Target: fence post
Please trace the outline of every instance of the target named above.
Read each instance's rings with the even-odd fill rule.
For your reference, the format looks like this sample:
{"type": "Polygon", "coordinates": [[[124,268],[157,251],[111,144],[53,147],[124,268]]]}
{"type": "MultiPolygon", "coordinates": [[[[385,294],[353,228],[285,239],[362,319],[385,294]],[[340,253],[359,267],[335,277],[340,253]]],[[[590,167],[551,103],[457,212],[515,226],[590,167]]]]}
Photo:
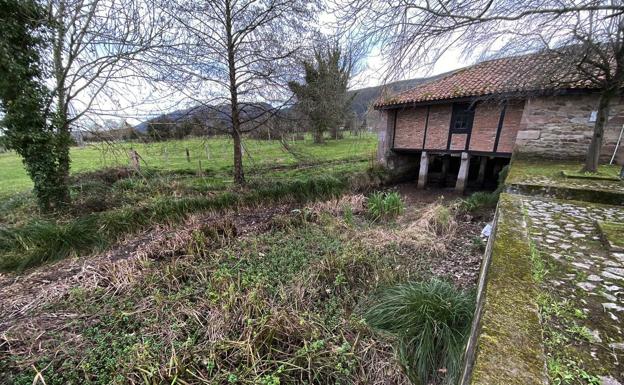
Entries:
{"type": "Polygon", "coordinates": [[[190,155],[188,147],[186,149],[185,147],[187,162],[189,163],[191,162],[190,155]]]}
{"type": "Polygon", "coordinates": [[[201,160],[198,160],[198,175],[199,177],[203,177],[203,172],[202,167],[201,160]]]}
{"type": "Polygon", "coordinates": [[[139,156],[137,151],[133,149],[130,149],[129,154],[131,167],[136,171],[140,171],[140,165],[139,156]]]}

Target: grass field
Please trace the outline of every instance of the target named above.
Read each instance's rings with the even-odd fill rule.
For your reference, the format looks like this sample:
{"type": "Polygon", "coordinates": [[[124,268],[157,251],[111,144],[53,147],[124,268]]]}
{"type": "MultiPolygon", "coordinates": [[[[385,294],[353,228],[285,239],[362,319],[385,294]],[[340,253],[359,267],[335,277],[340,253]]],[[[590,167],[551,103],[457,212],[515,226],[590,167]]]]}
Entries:
{"type": "MultiPolygon", "coordinates": [[[[128,151],[131,147],[138,151],[143,160],[143,167],[172,171],[198,171],[200,161],[203,170],[216,174],[226,174],[231,171],[233,154],[231,139],[222,137],[206,139],[197,138],[156,143],[140,143],[90,144],[83,148],[75,147],[71,148],[72,173],[98,170],[103,168],[129,165],[128,151]],[[191,161],[187,162],[186,151],[188,147],[191,161]]],[[[315,145],[309,137],[302,141],[292,142],[292,146],[303,158],[320,161],[343,160],[355,157],[369,157],[376,147],[376,136],[372,134],[365,134],[361,136],[347,136],[341,140],[330,140],[322,145],[315,145]]],[[[244,164],[251,177],[256,168],[271,166],[285,166],[294,164],[304,159],[298,159],[283,148],[279,141],[244,140],[245,151],[244,164]]],[[[24,169],[20,158],[13,152],[0,154],[0,197],[32,188],[32,184],[24,169]]]]}

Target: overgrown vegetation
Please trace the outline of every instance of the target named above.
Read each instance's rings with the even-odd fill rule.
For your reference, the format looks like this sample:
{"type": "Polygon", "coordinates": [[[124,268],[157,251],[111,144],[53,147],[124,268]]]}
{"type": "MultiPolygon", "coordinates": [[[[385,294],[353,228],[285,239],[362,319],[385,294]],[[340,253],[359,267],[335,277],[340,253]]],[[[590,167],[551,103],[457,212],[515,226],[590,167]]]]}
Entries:
{"type": "Polygon", "coordinates": [[[50,92],[46,86],[44,69],[46,65],[40,54],[47,41],[46,8],[37,1],[29,1],[1,0],[0,7],[4,10],[0,16],[0,82],[0,132],[7,147],[16,151],[22,159],[25,168],[34,185],[34,192],[40,209],[49,212],[68,202],[69,198],[67,178],[69,170],[69,131],[63,132],[59,128],[59,119],[48,116],[50,92]]]}
{"type": "MultiPolygon", "coordinates": [[[[19,270],[57,259],[101,250],[115,242],[156,224],[169,224],[181,221],[190,214],[205,211],[225,210],[268,203],[297,202],[332,198],[350,189],[365,189],[379,184],[383,178],[382,170],[367,170],[369,163],[365,155],[373,142],[364,139],[348,138],[338,144],[312,146],[311,142],[296,144],[310,153],[311,159],[306,163],[299,163],[280,148],[278,143],[268,144],[249,141],[258,147],[252,147],[263,159],[255,164],[248,186],[241,188],[233,185],[231,177],[231,160],[228,154],[220,152],[231,148],[222,140],[209,140],[205,147],[198,141],[159,143],[139,148],[148,164],[156,164],[169,170],[143,167],[140,171],[124,168],[101,169],[72,176],[71,184],[72,204],[53,217],[39,214],[29,193],[16,194],[0,201],[0,270],[19,270]],[[174,149],[181,150],[182,155],[186,145],[192,148],[191,156],[211,156],[212,161],[198,170],[181,155],[176,158],[174,149]]],[[[81,150],[98,155],[93,148],[81,150]]],[[[111,154],[101,152],[100,156],[115,158],[111,154]]]]}
{"type": "Polygon", "coordinates": [[[474,308],[474,297],[471,293],[459,291],[450,283],[434,279],[427,282],[411,282],[386,289],[379,294],[374,305],[366,312],[366,320],[375,329],[389,333],[397,338],[396,355],[412,382],[417,385],[424,385],[432,383],[456,384],[461,373],[463,351],[469,334],[474,308]]]}
{"type": "Polygon", "coordinates": [[[509,170],[509,166],[505,166],[500,172],[498,176],[498,185],[495,191],[491,192],[475,192],[467,198],[462,200],[461,205],[462,209],[469,212],[475,212],[484,209],[490,209],[496,207],[500,194],[504,191],[505,183],[509,170]]]}
{"type": "Polygon", "coordinates": [[[595,337],[587,327],[579,324],[588,317],[583,310],[575,307],[572,303],[566,300],[558,300],[546,293],[542,293],[539,298],[540,317],[544,326],[544,341],[548,352],[547,367],[552,383],[558,385],[584,384],[595,385],[601,384],[600,378],[588,372],[584,362],[574,354],[569,354],[567,347],[573,345],[578,341],[583,341],[587,343],[596,343],[595,337]]]}
{"type": "Polygon", "coordinates": [[[151,225],[179,222],[191,213],[232,209],[243,206],[259,205],[264,203],[301,202],[337,197],[352,188],[364,188],[379,185],[383,176],[371,172],[339,177],[331,175],[281,181],[259,182],[250,185],[248,189],[221,192],[205,196],[198,195],[179,198],[161,197],[138,207],[124,207],[102,212],[96,212],[63,222],[56,222],[48,220],[37,220],[21,226],[0,229],[0,270],[20,270],[72,255],[100,250],[123,237],[137,232],[151,225]]]}
{"type": "MultiPolygon", "coordinates": [[[[198,227],[187,241],[178,244],[178,257],[131,261],[101,270],[101,281],[94,286],[84,282],[59,301],[29,316],[40,321],[30,324],[16,322],[6,336],[11,342],[0,359],[0,382],[18,385],[30,384],[39,370],[47,385],[94,384],[147,384],[176,383],[192,385],[207,384],[366,384],[379,383],[410,384],[406,374],[417,366],[409,361],[418,358],[417,350],[430,348],[435,350],[435,378],[449,382],[460,362],[454,353],[460,350],[464,335],[460,325],[470,322],[473,295],[456,290],[452,284],[435,281],[417,284],[431,276],[432,268],[441,261],[435,251],[422,248],[418,253],[412,244],[389,240],[396,227],[378,224],[372,230],[362,205],[363,199],[356,197],[320,203],[271,218],[267,231],[236,238],[236,231],[226,231],[231,225],[198,227]],[[372,315],[381,311],[381,306],[390,307],[397,321],[410,324],[409,333],[416,334],[422,325],[421,341],[413,345],[403,333],[401,343],[395,336],[374,332],[368,324],[376,327],[372,315]],[[390,347],[394,342],[402,344],[406,356],[399,356],[403,371],[390,347]],[[372,242],[368,231],[389,234],[372,242]],[[349,213],[351,224],[347,224],[336,208],[349,213]],[[399,282],[412,282],[386,292],[399,282]],[[399,307],[407,301],[411,306],[403,311],[399,307]],[[383,300],[391,294],[392,301],[383,300]]],[[[430,218],[430,210],[414,210],[404,215],[426,223],[430,218]]],[[[480,227],[478,223],[466,237],[474,236],[480,227]]]]}

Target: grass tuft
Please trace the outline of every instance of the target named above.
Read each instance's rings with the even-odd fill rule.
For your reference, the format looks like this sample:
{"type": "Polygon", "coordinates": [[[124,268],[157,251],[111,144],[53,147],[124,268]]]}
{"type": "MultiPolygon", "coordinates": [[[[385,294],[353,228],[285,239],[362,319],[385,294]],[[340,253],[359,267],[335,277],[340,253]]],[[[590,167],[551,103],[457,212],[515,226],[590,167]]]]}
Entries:
{"type": "Polygon", "coordinates": [[[415,282],[403,284],[387,289],[378,296],[376,303],[366,312],[365,317],[368,324],[375,329],[392,334],[397,338],[396,352],[399,360],[407,375],[414,384],[423,385],[432,382],[447,384],[455,384],[461,374],[463,350],[469,334],[474,308],[474,296],[470,293],[458,290],[450,283],[434,279],[428,282],[415,282]]]}
{"type": "Polygon", "coordinates": [[[375,221],[395,218],[403,212],[405,208],[400,194],[396,192],[375,192],[369,196],[367,201],[368,215],[375,221]]]}

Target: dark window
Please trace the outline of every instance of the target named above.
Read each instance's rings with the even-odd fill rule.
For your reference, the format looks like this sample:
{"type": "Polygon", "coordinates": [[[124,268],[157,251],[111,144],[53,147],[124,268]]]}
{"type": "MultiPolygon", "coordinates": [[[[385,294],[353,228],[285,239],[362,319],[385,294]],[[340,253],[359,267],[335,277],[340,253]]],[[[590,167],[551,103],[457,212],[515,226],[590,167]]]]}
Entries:
{"type": "Polygon", "coordinates": [[[453,106],[451,124],[450,129],[452,133],[467,133],[471,131],[473,123],[474,115],[474,109],[470,103],[454,103],[453,106]]]}

